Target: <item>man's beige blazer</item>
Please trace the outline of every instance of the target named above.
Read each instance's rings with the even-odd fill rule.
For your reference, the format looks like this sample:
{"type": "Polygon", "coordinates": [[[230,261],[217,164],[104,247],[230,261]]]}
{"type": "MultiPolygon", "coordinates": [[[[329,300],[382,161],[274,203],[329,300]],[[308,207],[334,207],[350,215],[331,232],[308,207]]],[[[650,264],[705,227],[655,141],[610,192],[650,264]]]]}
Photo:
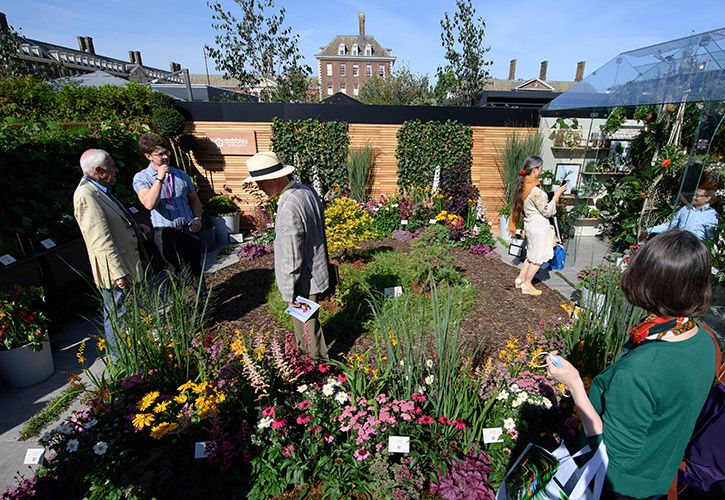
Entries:
{"type": "Polygon", "coordinates": [[[95,185],[84,177],[80,182],[74,194],[74,216],[78,223],[85,242],[95,283],[101,288],[112,289],[117,279],[128,276],[131,281],[135,281],[138,277],[140,262],[136,232],[133,221],[125,211],[95,185]]]}

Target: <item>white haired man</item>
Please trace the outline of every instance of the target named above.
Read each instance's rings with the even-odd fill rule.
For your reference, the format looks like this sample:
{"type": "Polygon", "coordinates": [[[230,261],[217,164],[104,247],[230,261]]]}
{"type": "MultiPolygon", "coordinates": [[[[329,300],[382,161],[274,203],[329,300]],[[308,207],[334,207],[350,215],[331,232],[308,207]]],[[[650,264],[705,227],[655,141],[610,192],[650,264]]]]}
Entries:
{"type": "Polygon", "coordinates": [[[133,218],[118,200],[112,195],[111,186],[115,183],[118,171],[113,160],[106,151],[98,149],[89,149],[82,154],[80,161],[83,176],[73,196],[74,216],[78,223],[86,245],[94,280],[101,292],[104,304],[104,331],[111,355],[115,355],[115,340],[112,328],[112,318],[114,314],[118,317],[122,314],[121,302],[128,286],[140,277],[141,269],[141,261],[139,253],[139,230],[146,232],[151,230],[146,226],[137,226],[133,218]]]}
{"type": "MultiPolygon", "coordinates": [[[[254,182],[270,198],[279,196],[275,228],[274,250],[276,283],[283,299],[294,307],[300,307],[295,298],[301,296],[317,302],[317,294],[326,291],[329,285],[328,262],[324,222],[324,210],[317,193],[308,186],[293,181],[288,177],[296,168],[281,163],[276,154],[270,151],[257,153],[245,163],[250,175],[243,182],[254,182]]],[[[318,317],[319,309],[305,324],[293,317],[293,322],[297,346],[312,357],[328,358],[328,350],[318,317]]]]}

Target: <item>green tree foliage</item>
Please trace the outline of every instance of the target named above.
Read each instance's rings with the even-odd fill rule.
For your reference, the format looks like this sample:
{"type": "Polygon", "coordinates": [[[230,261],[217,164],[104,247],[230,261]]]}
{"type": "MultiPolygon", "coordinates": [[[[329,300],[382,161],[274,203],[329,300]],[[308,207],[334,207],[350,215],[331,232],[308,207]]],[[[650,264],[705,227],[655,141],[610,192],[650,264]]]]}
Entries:
{"type": "Polygon", "coordinates": [[[437,122],[433,121],[424,123],[416,120],[405,122],[397,134],[397,142],[396,155],[398,162],[398,184],[402,190],[417,187],[431,187],[436,166],[441,166],[441,175],[445,178],[445,171],[449,168],[455,166],[462,166],[470,171],[472,159],[471,154],[472,142],[472,129],[455,121],[437,122]]]}
{"type": "Polygon", "coordinates": [[[299,35],[293,35],[291,26],[284,27],[285,9],[281,8],[277,11],[273,0],[234,0],[243,12],[240,20],[230,11],[225,10],[219,1],[206,3],[212,10],[213,27],[217,32],[215,39],[216,47],[206,46],[207,50],[216,63],[217,68],[223,71],[225,77],[238,79],[242,88],[249,88],[271,81],[276,81],[278,87],[266,89],[262,92],[262,100],[282,101],[305,100],[307,87],[301,84],[312,71],[308,66],[301,64],[302,56],[299,51],[299,35]]]}
{"type": "Polygon", "coordinates": [[[24,61],[18,57],[18,53],[20,46],[20,42],[22,38],[12,27],[8,27],[8,31],[0,29],[0,77],[7,77],[29,75],[33,75],[39,78],[47,79],[60,74],[61,65],[57,64],[34,64],[24,61]]]}
{"type": "Polygon", "coordinates": [[[425,105],[434,102],[427,75],[414,75],[407,66],[401,65],[391,74],[385,77],[369,79],[360,89],[359,100],[367,104],[388,105],[425,105]]]}
{"type": "Polygon", "coordinates": [[[282,162],[296,166],[295,176],[302,182],[309,185],[315,184],[315,178],[319,181],[323,195],[332,190],[341,190],[347,186],[348,178],[346,163],[349,142],[348,131],[348,124],[344,122],[321,122],[313,119],[292,121],[286,120],[274,119],[272,126],[272,150],[276,152],[282,162]]]}
{"type": "Polygon", "coordinates": [[[486,67],[493,63],[484,59],[484,55],[491,49],[483,45],[486,25],[482,17],[475,17],[476,11],[472,4],[471,0],[456,0],[457,11],[454,13],[452,21],[446,11],[440,23],[442,28],[441,39],[445,54],[446,64],[438,68],[438,76],[439,80],[443,79],[445,86],[439,90],[439,94],[451,95],[453,103],[465,106],[476,106],[480,100],[481,94],[491,77],[486,67]]]}

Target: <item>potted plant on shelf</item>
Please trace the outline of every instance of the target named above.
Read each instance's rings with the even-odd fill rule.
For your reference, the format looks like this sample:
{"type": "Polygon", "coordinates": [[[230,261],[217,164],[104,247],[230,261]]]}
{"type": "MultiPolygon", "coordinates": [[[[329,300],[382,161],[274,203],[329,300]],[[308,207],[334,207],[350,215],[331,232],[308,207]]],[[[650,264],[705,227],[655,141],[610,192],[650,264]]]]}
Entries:
{"type": "Polygon", "coordinates": [[[548,192],[552,191],[552,187],[555,177],[555,173],[551,170],[545,170],[540,173],[539,178],[540,183],[543,190],[548,192]]]}
{"type": "Polygon", "coordinates": [[[18,285],[9,293],[0,293],[0,377],[11,387],[26,387],[40,382],[51,376],[54,370],[52,354],[46,332],[47,319],[37,307],[37,303],[44,300],[43,289],[33,287],[24,289],[18,285]]]}
{"type": "Polygon", "coordinates": [[[574,148],[578,146],[582,137],[582,133],[579,126],[578,120],[575,118],[568,119],[559,117],[551,128],[554,134],[553,141],[555,147],[561,147],[574,148]]]}
{"type": "Polygon", "coordinates": [[[219,195],[210,198],[206,205],[207,212],[216,230],[217,241],[225,244],[229,242],[229,234],[234,234],[239,232],[239,222],[240,212],[239,208],[229,196],[223,195],[219,195]]]}

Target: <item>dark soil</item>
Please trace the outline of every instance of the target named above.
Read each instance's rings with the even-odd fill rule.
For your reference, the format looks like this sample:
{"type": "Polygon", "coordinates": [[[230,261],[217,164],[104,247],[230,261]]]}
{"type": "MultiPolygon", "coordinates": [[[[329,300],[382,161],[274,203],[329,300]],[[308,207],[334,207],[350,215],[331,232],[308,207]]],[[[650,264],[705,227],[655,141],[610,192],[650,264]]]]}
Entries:
{"type": "MultiPolygon", "coordinates": [[[[456,266],[478,290],[477,300],[461,324],[461,337],[465,351],[472,352],[478,347],[483,351],[478,354],[490,354],[502,346],[510,333],[520,337],[531,327],[540,321],[562,316],[561,297],[541,283],[536,286],[543,292],[540,296],[524,295],[513,285],[518,272],[515,268],[499,260],[490,260],[472,254],[461,248],[453,248],[456,266]]],[[[271,314],[266,302],[267,292],[270,286],[274,286],[273,255],[268,255],[249,261],[243,261],[218,271],[215,276],[214,293],[215,297],[214,320],[234,329],[276,332],[282,333],[286,331],[271,314]]],[[[368,343],[364,338],[351,337],[341,324],[338,332],[334,325],[327,325],[325,332],[329,345],[339,337],[332,352],[347,351],[368,343]]],[[[408,243],[394,240],[365,242],[363,250],[385,249],[408,250],[408,243]]],[[[321,306],[336,312],[335,305],[324,300],[321,306]]]]}

